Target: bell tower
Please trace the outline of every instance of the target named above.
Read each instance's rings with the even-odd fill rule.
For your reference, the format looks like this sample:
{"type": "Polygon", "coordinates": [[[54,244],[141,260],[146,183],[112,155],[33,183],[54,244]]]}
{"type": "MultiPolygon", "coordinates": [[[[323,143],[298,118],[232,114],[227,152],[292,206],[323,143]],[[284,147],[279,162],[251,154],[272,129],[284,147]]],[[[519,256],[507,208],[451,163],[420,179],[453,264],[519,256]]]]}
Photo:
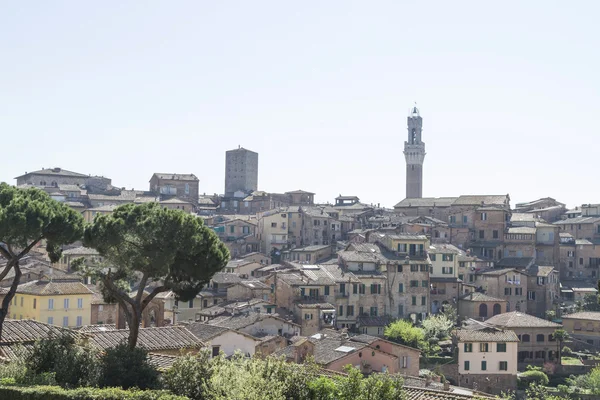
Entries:
{"type": "Polygon", "coordinates": [[[425,154],[425,143],[421,141],[422,135],[422,118],[418,110],[415,105],[407,118],[408,134],[408,139],[404,144],[404,153],[406,161],[406,198],[422,198],[423,169],[423,165],[425,154]]]}

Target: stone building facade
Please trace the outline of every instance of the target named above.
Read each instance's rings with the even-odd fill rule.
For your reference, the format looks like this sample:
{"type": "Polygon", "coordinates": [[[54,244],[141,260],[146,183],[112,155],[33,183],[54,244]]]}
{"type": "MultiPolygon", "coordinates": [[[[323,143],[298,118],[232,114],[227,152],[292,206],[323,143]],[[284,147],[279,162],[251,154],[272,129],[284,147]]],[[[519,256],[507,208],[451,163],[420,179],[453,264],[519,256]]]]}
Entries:
{"type": "Polygon", "coordinates": [[[163,198],[175,197],[188,200],[195,205],[198,203],[199,195],[199,179],[193,174],[159,173],[154,173],[149,182],[149,191],[163,198]]]}
{"type": "Polygon", "coordinates": [[[258,176],[258,153],[240,147],[237,149],[226,151],[225,184],[225,196],[233,196],[235,192],[241,192],[250,193],[257,190],[258,176]]]}

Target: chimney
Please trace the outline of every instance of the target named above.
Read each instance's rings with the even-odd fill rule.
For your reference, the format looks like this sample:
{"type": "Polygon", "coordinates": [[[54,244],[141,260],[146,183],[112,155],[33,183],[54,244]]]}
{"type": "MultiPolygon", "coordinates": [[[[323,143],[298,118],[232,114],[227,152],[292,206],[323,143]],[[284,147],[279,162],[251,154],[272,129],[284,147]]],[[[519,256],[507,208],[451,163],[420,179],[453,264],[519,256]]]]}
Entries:
{"type": "Polygon", "coordinates": [[[443,385],[444,391],[449,391],[450,389],[450,383],[448,381],[444,381],[443,385]]]}
{"type": "Polygon", "coordinates": [[[425,379],[425,387],[429,387],[431,385],[432,379],[430,375],[427,375],[425,379]]]}

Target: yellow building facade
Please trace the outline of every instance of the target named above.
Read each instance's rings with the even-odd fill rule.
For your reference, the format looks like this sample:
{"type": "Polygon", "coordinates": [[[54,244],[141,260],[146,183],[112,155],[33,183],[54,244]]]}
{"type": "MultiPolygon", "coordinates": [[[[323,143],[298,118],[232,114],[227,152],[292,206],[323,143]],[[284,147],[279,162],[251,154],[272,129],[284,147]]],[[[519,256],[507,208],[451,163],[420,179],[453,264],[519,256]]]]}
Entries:
{"type": "Polygon", "coordinates": [[[76,327],[90,324],[91,316],[91,305],[93,292],[81,282],[70,280],[61,280],[45,281],[39,280],[26,283],[19,286],[9,308],[9,317],[15,319],[32,319],[54,325],[66,327],[76,327]]]}

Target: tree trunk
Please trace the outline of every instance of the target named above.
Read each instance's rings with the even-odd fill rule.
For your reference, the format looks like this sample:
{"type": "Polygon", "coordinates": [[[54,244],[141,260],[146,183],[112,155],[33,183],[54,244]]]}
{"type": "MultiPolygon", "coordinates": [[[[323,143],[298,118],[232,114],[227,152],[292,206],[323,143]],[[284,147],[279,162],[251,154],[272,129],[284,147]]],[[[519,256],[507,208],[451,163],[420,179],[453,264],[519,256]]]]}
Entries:
{"type": "Polygon", "coordinates": [[[131,323],[129,327],[128,347],[132,350],[136,347],[138,337],[142,311],[140,307],[136,303],[136,307],[132,307],[131,319],[131,323]]]}
{"type": "Polygon", "coordinates": [[[20,282],[21,275],[22,275],[18,261],[15,262],[13,267],[15,271],[15,275],[12,283],[7,294],[6,295],[3,300],[0,309],[0,338],[2,337],[2,333],[3,325],[5,319],[8,314],[8,310],[13,298],[14,298],[17,288],[20,282]]]}

